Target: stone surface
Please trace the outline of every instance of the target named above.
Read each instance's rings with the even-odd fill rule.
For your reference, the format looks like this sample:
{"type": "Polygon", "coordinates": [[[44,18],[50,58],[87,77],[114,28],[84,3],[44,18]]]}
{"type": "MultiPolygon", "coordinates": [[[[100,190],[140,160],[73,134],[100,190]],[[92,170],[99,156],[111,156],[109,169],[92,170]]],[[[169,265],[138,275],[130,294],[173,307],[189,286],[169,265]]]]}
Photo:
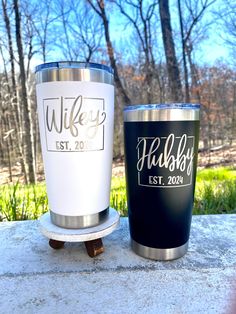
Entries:
{"type": "Polygon", "coordinates": [[[0,313],[119,313],[205,313],[236,313],[236,303],[233,309],[233,302],[236,298],[236,215],[213,215],[211,216],[194,216],[192,225],[189,250],[185,256],[177,260],[165,262],[159,262],[145,259],[134,254],[131,250],[129,244],[128,222],[126,218],[122,218],[118,229],[103,239],[105,249],[104,253],[92,259],[87,255],[84,243],[68,243],[60,250],[54,250],[49,247],[47,238],[42,235],[39,230],[39,222],[33,221],[0,223],[0,313]]]}

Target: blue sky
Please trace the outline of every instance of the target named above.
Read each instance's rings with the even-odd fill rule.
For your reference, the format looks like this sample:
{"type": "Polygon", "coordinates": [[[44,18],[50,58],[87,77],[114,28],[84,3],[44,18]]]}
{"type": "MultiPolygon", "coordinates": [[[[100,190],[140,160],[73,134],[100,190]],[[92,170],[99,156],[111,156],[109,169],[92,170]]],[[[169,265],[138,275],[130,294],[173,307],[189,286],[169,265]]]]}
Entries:
{"type": "MultiPolygon", "coordinates": [[[[224,43],[221,37],[221,31],[223,30],[215,25],[210,25],[206,32],[207,38],[200,41],[195,48],[194,51],[195,62],[202,65],[204,64],[213,65],[218,60],[228,64],[229,58],[229,49],[224,43]]],[[[123,55],[123,58],[127,63],[127,59],[125,60],[125,56],[129,56],[129,58],[132,62],[132,57],[129,52],[132,48],[132,43],[133,39],[129,36],[132,32],[131,24],[127,26],[127,20],[119,12],[119,8],[113,9],[110,14],[110,29],[112,42],[117,49],[118,53],[123,55]]],[[[170,0],[170,5],[172,22],[172,26],[174,33],[174,37],[179,36],[179,24],[178,17],[176,12],[177,8],[176,6],[177,0],[170,0]]],[[[212,7],[205,12],[203,22],[212,19],[212,10],[216,10],[223,0],[217,0],[212,7]]],[[[59,49],[58,48],[51,54],[51,58],[47,60],[49,61],[62,60],[63,58],[59,49]]],[[[36,55],[31,65],[34,67],[37,64],[41,63],[40,57],[36,55]]],[[[158,46],[162,47],[162,36],[160,32],[156,37],[158,42],[158,46]]],[[[162,61],[165,61],[164,52],[163,47],[158,49],[163,52],[162,61]]],[[[156,17],[159,18],[158,11],[158,6],[156,9],[156,17]]],[[[176,45],[181,41],[175,40],[176,45]]],[[[181,49],[177,49],[179,52],[179,58],[181,49]]]]}
{"type": "MultiPolygon", "coordinates": [[[[200,41],[194,52],[195,57],[195,61],[199,64],[204,64],[213,65],[217,61],[221,61],[227,64],[230,57],[230,50],[224,42],[222,36],[223,28],[213,23],[213,24],[209,26],[206,32],[206,36],[207,38],[200,41]]],[[[112,19],[110,19],[110,25],[112,41],[114,42],[117,47],[119,47],[120,42],[124,44],[126,50],[128,53],[128,49],[127,45],[129,44],[128,38],[132,30],[131,26],[124,27],[127,25],[127,20],[119,14],[115,16],[112,12],[112,19]]],[[[177,14],[176,0],[170,0],[170,10],[172,22],[172,26],[173,32],[177,32],[174,34],[176,46],[178,41],[175,36],[178,36],[179,28],[179,22],[177,14]]],[[[204,16],[202,22],[214,21],[213,11],[217,11],[219,7],[224,1],[222,0],[216,0],[216,2],[205,11],[204,16]]],[[[158,37],[159,45],[162,45],[162,38],[161,33],[158,37]]],[[[160,17],[157,15],[158,19],[160,17]]]]}

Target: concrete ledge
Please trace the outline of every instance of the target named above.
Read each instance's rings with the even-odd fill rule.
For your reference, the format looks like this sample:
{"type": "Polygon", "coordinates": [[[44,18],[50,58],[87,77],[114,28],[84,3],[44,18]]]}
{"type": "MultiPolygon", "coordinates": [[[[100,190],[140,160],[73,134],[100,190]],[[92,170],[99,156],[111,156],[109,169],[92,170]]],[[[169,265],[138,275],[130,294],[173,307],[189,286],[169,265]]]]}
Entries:
{"type": "Polygon", "coordinates": [[[129,241],[128,222],[126,218],[122,218],[120,228],[103,240],[105,252],[92,260],[87,254],[83,243],[67,243],[63,249],[56,251],[48,247],[48,240],[40,234],[37,221],[14,222],[0,223],[0,313],[123,313],[208,313],[236,313],[236,309],[232,304],[236,297],[236,215],[214,215],[210,216],[194,216],[192,226],[189,251],[183,258],[174,261],[162,262],[147,260],[136,255],[130,250],[129,241]]]}

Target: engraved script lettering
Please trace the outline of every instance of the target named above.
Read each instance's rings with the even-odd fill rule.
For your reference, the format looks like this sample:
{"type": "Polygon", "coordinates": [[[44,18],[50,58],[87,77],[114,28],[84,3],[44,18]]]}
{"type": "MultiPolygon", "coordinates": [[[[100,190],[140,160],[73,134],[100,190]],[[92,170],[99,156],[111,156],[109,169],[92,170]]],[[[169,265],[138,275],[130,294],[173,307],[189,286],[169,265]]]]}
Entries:
{"type": "Polygon", "coordinates": [[[194,156],[194,147],[187,148],[187,135],[183,134],[179,141],[177,148],[177,151],[174,155],[173,148],[176,144],[177,139],[175,138],[174,134],[170,134],[165,141],[164,147],[162,152],[160,146],[161,142],[161,138],[155,137],[148,148],[147,141],[148,139],[144,137],[140,139],[138,143],[136,148],[139,151],[137,165],[137,170],[142,171],[145,164],[148,169],[150,169],[153,167],[165,168],[172,172],[177,169],[183,172],[187,171],[187,176],[191,175],[194,156]]]}
{"type": "Polygon", "coordinates": [[[66,108],[63,97],[61,97],[60,102],[60,106],[52,108],[51,106],[46,106],[46,125],[49,132],[54,131],[58,133],[62,133],[64,128],[66,130],[68,129],[73,137],[79,137],[79,128],[81,127],[85,128],[85,134],[88,139],[92,139],[96,136],[99,126],[103,124],[106,118],[106,114],[103,110],[102,113],[99,109],[86,111],[83,105],[83,99],[80,94],[74,101],[71,108],[66,108]]]}

